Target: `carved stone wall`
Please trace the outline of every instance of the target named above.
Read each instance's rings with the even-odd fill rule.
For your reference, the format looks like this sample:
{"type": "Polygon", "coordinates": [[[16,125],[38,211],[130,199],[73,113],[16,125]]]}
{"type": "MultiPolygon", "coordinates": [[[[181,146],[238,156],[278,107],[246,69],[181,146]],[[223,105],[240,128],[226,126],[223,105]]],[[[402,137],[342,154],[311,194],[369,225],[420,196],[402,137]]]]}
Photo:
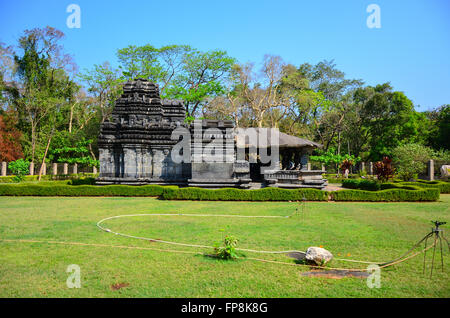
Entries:
{"type": "Polygon", "coordinates": [[[97,184],[112,184],[116,183],[131,184],[181,182],[186,180],[185,171],[181,164],[173,163],[169,152],[177,141],[171,139],[172,131],[177,127],[183,125],[185,118],[185,109],[181,101],[168,101],[160,99],[158,85],[143,79],[137,79],[124,84],[123,93],[116,101],[110,121],[106,121],[102,124],[98,141],[99,149],[100,172],[97,184]]]}

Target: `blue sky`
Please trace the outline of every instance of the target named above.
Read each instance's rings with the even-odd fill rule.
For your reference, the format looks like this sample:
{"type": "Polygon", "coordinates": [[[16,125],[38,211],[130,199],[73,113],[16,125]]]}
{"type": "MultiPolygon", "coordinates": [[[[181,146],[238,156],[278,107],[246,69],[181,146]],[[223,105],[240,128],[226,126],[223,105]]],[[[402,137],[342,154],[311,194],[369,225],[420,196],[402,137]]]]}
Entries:
{"type": "Polygon", "coordinates": [[[48,25],[58,28],[67,35],[63,43],[67,52],[73,55],[81,70],[106,61],[116,65],[115,50],[132,44],[139,45],[148,43],[157,46],[172,44],[187,44],[202,50],[223,49],[241,62],[260,62],[265,54],[281,55],[284,60],[297,66],[304,62],[315,63],[325,59],[334,59],[338,67],[350,78],[360,78],[370,85],[390,81],[395,90],[403,91],[412,99],[418,110],[427,110],[450,102],[450,0],[392,0],[348,1],[318,0],[314,1],[294,0],[242,0],[238,1],[190,0],[143,1],[83,0],[0,0],[0,41],[13,45],[24,30],[48,25]],[[67,17],[66,8],[71,2],[81,7],[81,29],[69,29],[66,24],[67,17]],[[378,4],[381,9],[381,29],[369,29],[366,24],[368,4],[378,4]]]}

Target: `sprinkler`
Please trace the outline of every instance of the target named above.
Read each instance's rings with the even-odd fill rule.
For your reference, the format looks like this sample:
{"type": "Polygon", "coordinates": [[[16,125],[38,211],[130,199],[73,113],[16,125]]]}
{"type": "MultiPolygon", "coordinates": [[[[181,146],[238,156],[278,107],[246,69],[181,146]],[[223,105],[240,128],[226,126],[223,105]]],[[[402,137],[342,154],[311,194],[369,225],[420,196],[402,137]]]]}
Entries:
{"type": "Polygon", "coordinates": [[[430,278],[432,277],[434,265],[434,261],[437,243],[438,242],[439,242],[441,257],[441,267],[443,272],[444,270],[443,252],[442,243],[442,239],[444,239],[447,243],[449,249],[450,251],[450,245],[448,241],[445,237],[442,229],[438,227],[445,224],[448,222],[435,221],[431,221],[431,223],[433,223],[435,227],[430,230],[432,231],[428,233],[422,240],[425,240],[424,263],[423,261],[423,274],[425,274],[426,266],[426,253],[428,237],[429,238],[433,236],[434,237],[433,250],[432,260],[430,272],[430,278]]]}

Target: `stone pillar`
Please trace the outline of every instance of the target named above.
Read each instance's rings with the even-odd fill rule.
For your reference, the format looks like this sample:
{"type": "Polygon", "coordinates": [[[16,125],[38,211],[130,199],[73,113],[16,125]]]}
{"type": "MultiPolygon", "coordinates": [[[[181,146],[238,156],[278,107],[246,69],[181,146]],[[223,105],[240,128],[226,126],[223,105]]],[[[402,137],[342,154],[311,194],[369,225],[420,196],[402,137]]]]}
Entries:
{"type": "Polygon", "coordinates": [[[42,175],[46,175],[46,164],[44,163],[41,165],[42,169],[42,175]]]}
{"type": "Polygon", "coordinates": [[[136,158],[137,158],[136,154],[136,150],[133,148],[128,148],[124,147],[123,149],[124,155],[124,173],[123,177],[126,178],[136,178],[137,176],[137,165],[136,158]]]}
{"type": "Polygon", "coordinates": [[[373,175],[374,174],[373,171],[373,162],[369,162],[369,175],[373,175]]]}
{"type": "MultiPolygon", "coordinates": [[[[113,149],[111,148],[100,148],[99,150],[100,172],[100,177],[114,177],[116,173],[116,165],[117,163],[120,167],[120,155],[119,153],[115,153],[113,149]]],[[[94,170],[97,171],[97,169],[94,170]]]]}
{"type": "Polygon", "coordinates": [[[361,167],[360,168],[361,172],[365,172],[365,163],[363,162],[361,162],[361,167]]]}
{"type": "Polygon", "coordinates": [[[93,174],[97,174],[97,167],[95,166],[93,166],[93,174]]]}
{"type": "Polygon", "coordinates": [[[311,164],[309,161],[307,164],[307,171],[310,171],[311,169],[311,164]]]}
{"type": "Polygon", "coordinates": [[[162,172],[162,168],[163,154],[162,150],[157,149],[153,149],[152,151],[153,155],[152,166],[152,173],[153,177],[158,179],[161,178],[162,172]]]}
{"type": "Polygon", "coordinates": [[[35,163],[31,162],[29,168],[29,173],[32,177],[34,174],[34,164],[35,163]]]}
{"type": "Polygon", "coordinates": [[[322,163],[321,168],[321,170],[324,171],[326,171],[325,167],[322,163]]]}
{"type": "Polygon", "coordinates": [[[72,170],[73,174],[77,174],[78,172],[78,168],[77,170],[78,167],[76,162],[73,166],[73,172],[72,170]]]}
{"type": "Polygon", "coordinates": [[[68,174],[68,163],[64,163],[63,166],[63,174],[66,175],[68,174]]]}
{"type": "Polygon", "coordinates": [[[138,178],[142,178],[143,174],[143,164],[142,164],[144,153],[143,149],[141,147],[137,147],[135,150],[136,156],[136,171],[135,176],[138,178]]]}
{"type": "Polygon", "coordinates": [[[143,148],[142,151],[142,177],[147,178],[151,178],[152,176],[152,157],[151,150],[147,148],[143,148]]]}
{"type": "Polygon", "coordinates": [[[1,176],[6,176],[7,170],[7,164],[6,162],[2,162],[1,167],[1,176]]]}
{"type": "Polygon", "coordinates": [[[57,169],[58,165],[57,163],[53,163],[52,168],[52,173],[53,175],[57,175],[57,169]]]}
{"type": "Polygon", "coordinates": [[[434,162],[431,158],[428,163],[428,179],[431,181],[435,180],[434,179],[434,162]]]}

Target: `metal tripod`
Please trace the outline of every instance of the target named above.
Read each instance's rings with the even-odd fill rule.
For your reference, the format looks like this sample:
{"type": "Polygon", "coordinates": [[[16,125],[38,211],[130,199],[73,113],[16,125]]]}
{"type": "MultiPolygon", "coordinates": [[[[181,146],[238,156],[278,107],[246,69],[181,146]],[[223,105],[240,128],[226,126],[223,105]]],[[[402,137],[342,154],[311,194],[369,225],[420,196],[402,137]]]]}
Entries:
{"type": "Polygon", "coordinates": [[[435,255],[437,243],[439,242],[440,251],[441,255],[441,263],[442,271],[444,271],[444,263],[443,256],[442,239],[444,239],[447,243],[450,252],[450,246],[449,242],[444,235],[443,230],[438,227],[442,225],[446,224],[446,222],[434,221],[430,221],[436,226],[420,241],[425,241],[424,259],[423,264],[423,274],[425,274],[426,266],[426,257],[427,243],[428,239],[432,237],[434,238],[433,247],[432,264],[431,262],[430,279],[432,276],[433,272],[435,255]]]}

